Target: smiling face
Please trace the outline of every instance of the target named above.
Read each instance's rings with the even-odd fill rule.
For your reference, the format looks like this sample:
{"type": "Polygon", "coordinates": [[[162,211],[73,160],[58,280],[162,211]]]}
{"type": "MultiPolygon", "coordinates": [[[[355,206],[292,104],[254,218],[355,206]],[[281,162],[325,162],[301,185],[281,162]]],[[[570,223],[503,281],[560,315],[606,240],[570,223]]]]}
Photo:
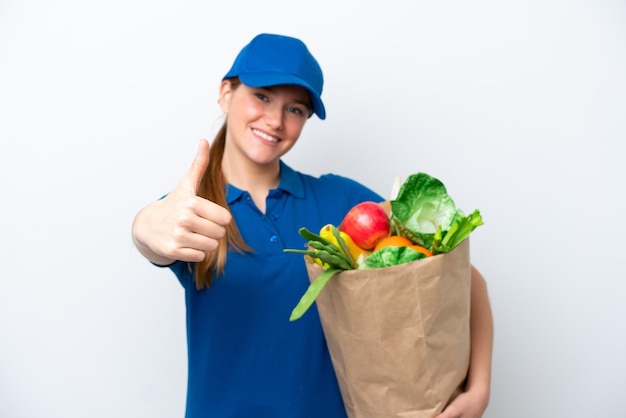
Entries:
{"type": "Polygon", "coordinates": [[[262,88],[255,88],[240,84],[236,87],[228,80],[224,80],[220,87],[220,96],[219,103],[222,109],[227,115],[227,129],[225,157],[231,164],[239,166],[244,165],[269,166],[277,169],[280,157],[290,150],[299,137],[303,127],[311,113],[310,99],[307,90],[299,86],[285,85],[262,88]]]}

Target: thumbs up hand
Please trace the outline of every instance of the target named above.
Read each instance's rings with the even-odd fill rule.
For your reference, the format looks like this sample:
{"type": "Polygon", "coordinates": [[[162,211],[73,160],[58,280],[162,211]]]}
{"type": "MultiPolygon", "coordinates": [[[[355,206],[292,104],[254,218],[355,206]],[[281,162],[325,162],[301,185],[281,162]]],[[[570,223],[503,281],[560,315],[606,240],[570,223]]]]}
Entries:
{"type": "Polygon", "coordinates": [[[179,183],[166,197],[147,206],[138,213],[133,224],[133,239],[138,250],[149,260],[160,265],[170,264],[176,260],[194,262],[200,262],[205,258],[205,254],[216,249],[219,241],[225,234],[225,228],[232,218],[230,212],[225,208],[211,201],[198,196],[198,189],[209,162],[209,143],[203,139],[200,143],[197,154],[189,170],[179,183]]]}

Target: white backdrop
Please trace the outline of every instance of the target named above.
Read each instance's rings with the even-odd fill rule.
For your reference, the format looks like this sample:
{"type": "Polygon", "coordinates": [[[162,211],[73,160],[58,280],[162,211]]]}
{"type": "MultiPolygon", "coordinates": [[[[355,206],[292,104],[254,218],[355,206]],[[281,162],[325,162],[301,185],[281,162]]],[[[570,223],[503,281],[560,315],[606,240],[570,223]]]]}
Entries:
{"type": "Polygon", "coordinates": [[[473,261],[488,279],[496,327],[492,399],[486,418],[626,417],[623,395],[626,366],[626,272],[624,211],[626,115],[626,3],[618,0],[433,1],[339,2],[236,1],[212,2],[119,0],[92,2],[73,0],[1,0],[0,5],[0,287],[0,416],[15,418],[183,417],[186,380],[186,351],[183,292],[173,275],[150,265],[133,249],[129,229],[136,210],[169,190],[187,170],[201,137],[212,138],[222,119],[216,102],[218,82],[243,44],[258,32],[285,33],[303,38],[325,69],[326,122],[312,118],[286,162],[312,175],[331,171],[353,177],[387,196],[394,176],[424,171],[440,178],[463,210],[481,209],[486,224],[472,234],[473,261]]]}

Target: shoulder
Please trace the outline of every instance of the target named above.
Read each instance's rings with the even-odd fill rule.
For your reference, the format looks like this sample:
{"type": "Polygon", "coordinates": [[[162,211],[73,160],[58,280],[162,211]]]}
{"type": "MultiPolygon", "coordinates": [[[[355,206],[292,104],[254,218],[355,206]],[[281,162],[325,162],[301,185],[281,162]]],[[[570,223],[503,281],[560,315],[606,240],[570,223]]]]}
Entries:
{"type": "Polygon", "coordinates": [[[331,173],[327,173],[320,176],[314,179],[320,183],[320,185],[330,187],[338,187],[343,190],[371,194],[377,194],[372,190],[363,184],[357,181],[347,177],[340,175],[331,173]]]}
{"type": "Polygon", "coordinates": [[[374,191],[360,182],[344,176],[332,173],[323,174],[318,177],[300,173],[304,188],[317,197],[323,197],[346,200],[351,206],[362,201],[370,200],[379,202],[385,199],[374,191]]]}
{"type": "Polygon", "coordinates": [[[338,174],[331,173],[315,176],[297,171],[282,163],[281,170],[281,183],[279,187],[293,196],[300,205],[312,206],[320,208],[331,208],[345,212],[353,206],[363,201],[373,201],[380,202],[384,200],[380,195],[360,182],[338,174]]]}

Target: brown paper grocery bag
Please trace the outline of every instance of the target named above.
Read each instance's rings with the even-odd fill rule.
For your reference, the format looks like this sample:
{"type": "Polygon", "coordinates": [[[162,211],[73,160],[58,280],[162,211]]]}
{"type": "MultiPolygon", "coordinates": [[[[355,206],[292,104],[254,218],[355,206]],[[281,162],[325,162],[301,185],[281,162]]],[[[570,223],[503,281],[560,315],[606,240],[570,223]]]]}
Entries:
{"type": "MultiPolygon", "coordinates": [[[[469,256],[469,240],[467,239],[451,252],[404,264],[380,269],[344,271],[331,278],[316,300],[317,306],[347,413],[350,418],[433,418],[462,390],[469,366],[470,343],[469,324],[471,275],[469,256]]],[[[324,270],[318,265],[307,260],[307,268],[311,282],[324,270]]]]}

